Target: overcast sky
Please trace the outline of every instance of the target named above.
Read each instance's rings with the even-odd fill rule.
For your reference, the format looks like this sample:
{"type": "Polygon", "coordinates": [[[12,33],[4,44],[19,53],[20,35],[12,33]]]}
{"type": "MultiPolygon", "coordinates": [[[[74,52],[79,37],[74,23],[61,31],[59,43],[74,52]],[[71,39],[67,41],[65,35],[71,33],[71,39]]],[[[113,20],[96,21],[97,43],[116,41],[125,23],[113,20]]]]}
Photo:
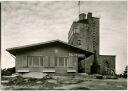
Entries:
{"type": "MultiPolygon", "coordinates": [[[[2,54],[2,68],[6,68],[15,66],[15,61],[13,57],[7,52],[6,53],[5,49],[12,47],[20,46],[35,43],[43,42],[51,40],[59,39],[66,42],[68,41],[68,33],[71,26],[72,22],[78,20],[78,2],[76,1],[68,1],[54,2],[56,1],[49,2],[45,1],[39,2],[32,2],[28,1],[30,2],[2,2],[2,54]]],[[[91,2],[87,1],[83,1],[85,2],[81,2],[81,12],[87,13],[88,12],[92,12],[94,17],[99,17],[100,19],[100,54],[105,55],[116,55],[116,72],[119,73],[123,72],[127,62],[126,56],[127,56],[126,52],[127,52],[126,48],[127,48],[126,44],[127,24],[127,7],[126,2],[117,2],[119,1],[114,2],[106,1],[108,2],[94,1],[91,2]]]]}

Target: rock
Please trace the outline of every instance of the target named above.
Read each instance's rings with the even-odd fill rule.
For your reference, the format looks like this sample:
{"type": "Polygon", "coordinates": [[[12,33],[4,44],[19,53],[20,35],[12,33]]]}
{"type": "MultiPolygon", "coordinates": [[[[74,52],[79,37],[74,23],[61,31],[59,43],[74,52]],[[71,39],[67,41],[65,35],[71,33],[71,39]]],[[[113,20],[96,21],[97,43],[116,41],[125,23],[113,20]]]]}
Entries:
{"type": "Polygon", "coordinates": [[[10,76],[2,76],[5,78],[14,78],[18,76],[20,76],[20,74],[16,73],[15,73],[10,76]]]}
{"type": "Polygon", "coordinates": [[[53,79],[48,79],[50,80],[46,80],[50,83],[58,84],[57,83],[57,81],[53,79]]]}
{"type": "Polygon", "coordinates": [[[96,79],[103,79],[103,76],[101,75],[97,76],[96,75],[96,79]]]}
{"type": "Polygon", "coordinates": [[[88,76],[88,74],[86,73],[78,73],[83,76],[88,76]]]}
{"type": "Polygon", "coordinates": [[[122,88],[124,86],[121,85],[116,86],[122,88]]]}
{"type": "Polygon", "coordinates": [[[60,81],[70,78],[67,76],[52,76],[52,78],[57,80],[60,81]]]}
{"type": "Polygon", "coordinates": [[[48,79],[52,79],[52,76],[48,75],[46,75],[45,78],[48,79]]]}
{"type": "Polygon", "coordinates": [[[30,80],[28,79],[24,79],[25,82],[28,82],[30,80]]]}
{"type": "Polygon", "coordinates": [[[93,74],[94,78],[99,79],[103,79],[103,76],[99,74],[94,74],[94,76],[93,74]]]}
{"type": "Polygon", "coordinates": [[[29,77],[34,78],[40,79],[46,76],[47,74],[46,73],[36,72],[29,72],[31,73],[26,73],[21,76],[25,78],[27,77],[31,78],[29,77]]]}
{"type": "Polygon", "coordinates": [[[110,76],[108,75],[103,77],[106,79],[118,79],[118,77],[116,76],[110,76]]]}
{"type": "Polygon", "coordinates": [[[10,82],[7,80],[1,81],[2,84],[5,84],[10,82]]]}
{"type": "Polygon", "coordinates": [[[43,82],[40,81],[35,82],[39,84],[43,82]]]}

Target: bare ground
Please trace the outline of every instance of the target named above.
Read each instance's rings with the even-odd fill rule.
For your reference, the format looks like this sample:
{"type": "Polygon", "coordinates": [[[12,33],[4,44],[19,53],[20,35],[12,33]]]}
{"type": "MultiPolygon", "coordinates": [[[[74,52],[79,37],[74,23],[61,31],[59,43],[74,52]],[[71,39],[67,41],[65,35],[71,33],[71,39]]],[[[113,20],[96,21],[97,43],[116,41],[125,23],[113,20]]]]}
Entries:
{"type": "Polygon", "coordinates": [[[1,88],[1,89],[6,90],[45,90],[47,89],[52,90],[52,89],[56,90],[54,89],[58,90],[56,89],[63,90],[126,90],[127,88],[127,80],[125,79],[101,79],[87,78],[89,79],[84,79],[83,81],[75,83],[68,83],[70,84],[66,83],[50,83],[50,81],[48,82],[47,80],[45,83],[41,84],[40,83],[31,85],[25,85],[27,84],[21,85],[9,85],[11,86],[3,85],[2,83],[1,88]]]}
{"type": "Polygon", "coordinates": [[[127,88],[127,83],[126,79],[115,79],[117,80],[113,79],[115,80],[109,79],[102,80],[100,79],[90,79],[90,80],[82,82],[77,84],[67,85],[68,86],[57,87],[57,89],[66,89],[77,90],[81,89],[86,90],[126,90],[127,88]]]}

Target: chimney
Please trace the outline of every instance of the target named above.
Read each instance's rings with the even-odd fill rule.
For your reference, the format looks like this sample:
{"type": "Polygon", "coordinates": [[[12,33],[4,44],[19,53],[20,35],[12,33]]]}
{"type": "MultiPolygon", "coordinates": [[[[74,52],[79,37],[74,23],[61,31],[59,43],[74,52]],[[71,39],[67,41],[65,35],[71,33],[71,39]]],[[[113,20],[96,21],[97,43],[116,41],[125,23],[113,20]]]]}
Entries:
{"type": "Polygon", "coordinates": [[[86,14],[85,13],[81,13],[79,16],[79,20],[83,20],[86,19],[86,14]]]}
{"type": "Polygon", "coordinates": [[[88,12],[87,17],[87,19],[92,17],[92,13],[90,12],[88,12]]]}

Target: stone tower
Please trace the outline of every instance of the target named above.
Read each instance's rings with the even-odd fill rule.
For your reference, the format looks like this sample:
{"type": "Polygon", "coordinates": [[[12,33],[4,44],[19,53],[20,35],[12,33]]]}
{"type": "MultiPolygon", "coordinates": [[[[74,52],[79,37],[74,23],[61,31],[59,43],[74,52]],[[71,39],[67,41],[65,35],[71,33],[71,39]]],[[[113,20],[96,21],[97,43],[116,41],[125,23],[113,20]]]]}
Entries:
{"type": "Polygon", "coordinates": [[[73,22],[73,23],[70,29],[68,36],[68,41],[69,39],[68,43],[70,44],[81,48],[92,52],[97,51],[98,55],[99,53],[99,18],[93,17],[92,18],[92,13],[88,13],[86,17],[86,14],[82,13],[79,15],[79,20],[77,22],[73,22]]]}

